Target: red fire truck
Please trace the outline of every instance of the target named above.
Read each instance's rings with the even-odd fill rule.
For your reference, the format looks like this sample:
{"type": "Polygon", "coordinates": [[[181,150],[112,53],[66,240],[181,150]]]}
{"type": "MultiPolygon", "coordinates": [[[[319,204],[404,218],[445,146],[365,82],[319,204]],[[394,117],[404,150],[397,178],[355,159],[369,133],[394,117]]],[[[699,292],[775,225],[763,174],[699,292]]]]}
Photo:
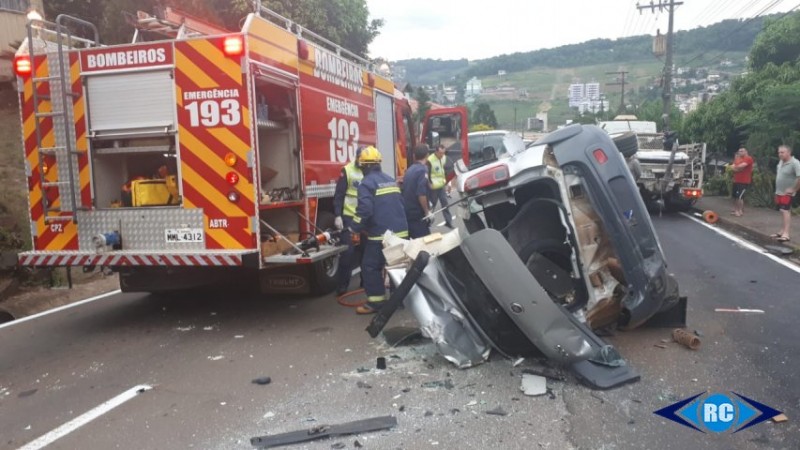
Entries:
{"type": "MultiPolygon", "coordinates": [[[[369,69],[371,63],[257,4],[257,11],[246,16],[241,32],[230,32],[169,8],[154,16],[138,13],[133,44],[100,46],[94,25],[62,14],[53,22],[30,22],[28,36],[15,59],[22,119],[33,250],[19,254],[20,265],[40,267],[73,266],[106,267],[119,272],[122,291],[157,291],[185,289],[218,283],[257,286],[262,292],[323,293],[333,290],[341,247],[326,244],[307,251],[296,244],[332,226],[332,195],[340,170],[362,145],[375,145],[384,156],[383,171],[401,176],[409,162],[410,150],[418,139],[412,126],[410,105],[389,80],[369,69]]],[[[437,110],[428,119],[466,151],[467,124],[464,109],[437,110]]]]}

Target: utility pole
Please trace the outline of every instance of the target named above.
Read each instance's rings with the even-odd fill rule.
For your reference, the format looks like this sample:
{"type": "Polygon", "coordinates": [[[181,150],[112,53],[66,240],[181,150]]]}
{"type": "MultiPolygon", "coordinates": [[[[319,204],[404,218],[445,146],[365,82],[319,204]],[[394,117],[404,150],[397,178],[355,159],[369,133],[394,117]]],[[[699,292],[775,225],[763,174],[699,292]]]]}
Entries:
{"type": "Polygon", "coordinates": [[[674,13],[675,7],[684,4],[680,1],[670,0],[660,0],[656,3],[652,0],[649,5],[641,5],[637,4],[636,8],[639,10],[640,14],[643,9],[650,9],[653,14],[657,8],[660,11],[667,9],[669,16],[665,61],[665,65],[663,75],[663,91],[662,95],[663,107],[663,114],[664,132],[670,131],[670,120],[669,118],[672,105],[671,96],[671,87],[673,56],[673,33],[674,13]]]}
{"type": "Polygon", "coordinates": [[[621,113],[625,111],[625,103],[624,99],[625,93],[625,78],[629,71],[619,71],[615,72],[606,72],[607,75],[617,75],[618,82],[606,83],[607,86],[621,86],[621,100],[620,107],[617,113],[621,113]]]}

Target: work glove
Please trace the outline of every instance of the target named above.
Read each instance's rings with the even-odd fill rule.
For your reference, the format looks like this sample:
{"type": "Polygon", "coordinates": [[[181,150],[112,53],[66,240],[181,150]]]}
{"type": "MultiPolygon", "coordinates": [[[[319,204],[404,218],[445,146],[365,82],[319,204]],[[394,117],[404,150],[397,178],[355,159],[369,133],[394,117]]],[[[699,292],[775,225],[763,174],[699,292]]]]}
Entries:
{"type": "Polygon", "coordinates": [[[337,230],[343,230],[344,226],[342,217],[341,216],[337,216],[334,221],[334,225],[337,230]]]}
{"type": "Polygon", "coordinates": [[[429,226],[433,224],[434,219],[434,215],[433,213],[429,213],[429,214],[424,217],[423,217],[422,221],[428,225],[429,226]]]}

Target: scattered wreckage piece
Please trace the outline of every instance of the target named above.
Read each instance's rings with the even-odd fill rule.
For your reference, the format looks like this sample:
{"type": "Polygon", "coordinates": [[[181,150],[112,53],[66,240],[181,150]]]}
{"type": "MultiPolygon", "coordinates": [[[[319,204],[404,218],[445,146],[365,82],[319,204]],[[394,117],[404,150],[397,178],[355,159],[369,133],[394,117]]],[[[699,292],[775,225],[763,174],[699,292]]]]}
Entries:
{"type": "Polygon", "coordinates": [[[541,376],[531,374],[523,373],[521,383],[520,390],[527,396],[534,396],[545,395],[547,392],[546,378],[541,376]]]}
{"type": "Polygon", "coordinates": [[[699,338],[692,333],[687,330],[683,329],[675,329],[672,333],[672,337],[674,341],[678,343],[683,345],[692,350],[697,350],[701,347],[701,342],[699,338]]]}
{"type": "Polygon", "coordinates": [[[361,420],[335,425],[321,425],[305,430],[301,430],[278,434],[261,436],[251,438],[251,445],[256,448],[269,448],[306,442],[331,437],[341,436],[390,429],[397,426],[397,419],[393,416],[381,416],[368,419],[361,420]]]}

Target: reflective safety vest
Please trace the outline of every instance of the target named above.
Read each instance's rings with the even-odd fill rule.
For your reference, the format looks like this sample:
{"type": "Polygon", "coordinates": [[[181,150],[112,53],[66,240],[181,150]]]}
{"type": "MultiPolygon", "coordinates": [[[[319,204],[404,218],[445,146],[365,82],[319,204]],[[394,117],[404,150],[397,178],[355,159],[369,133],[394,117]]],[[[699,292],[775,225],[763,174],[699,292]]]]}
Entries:
{"type": "Polygon", "coordinates": [[[354,161],[353,161],[344,166],[345,174],[346,174],[347,188],[344,200],[343,211],[343,215],[351,217],[355,216],[356,209],[358,204],[358,185],[362,180],[364,176],[362,171],[356,165],[354,161]]]}
{"type": "Polygon", "coordinates": [[[428,157],[428,161],[431,167],[430,182],[431,180],[432,189],[436,190],[441,189],[446,185],[446,176],[444,168],[446,161],[446,156],[443,156],[441,160],[434,153],[428,157]]]}

